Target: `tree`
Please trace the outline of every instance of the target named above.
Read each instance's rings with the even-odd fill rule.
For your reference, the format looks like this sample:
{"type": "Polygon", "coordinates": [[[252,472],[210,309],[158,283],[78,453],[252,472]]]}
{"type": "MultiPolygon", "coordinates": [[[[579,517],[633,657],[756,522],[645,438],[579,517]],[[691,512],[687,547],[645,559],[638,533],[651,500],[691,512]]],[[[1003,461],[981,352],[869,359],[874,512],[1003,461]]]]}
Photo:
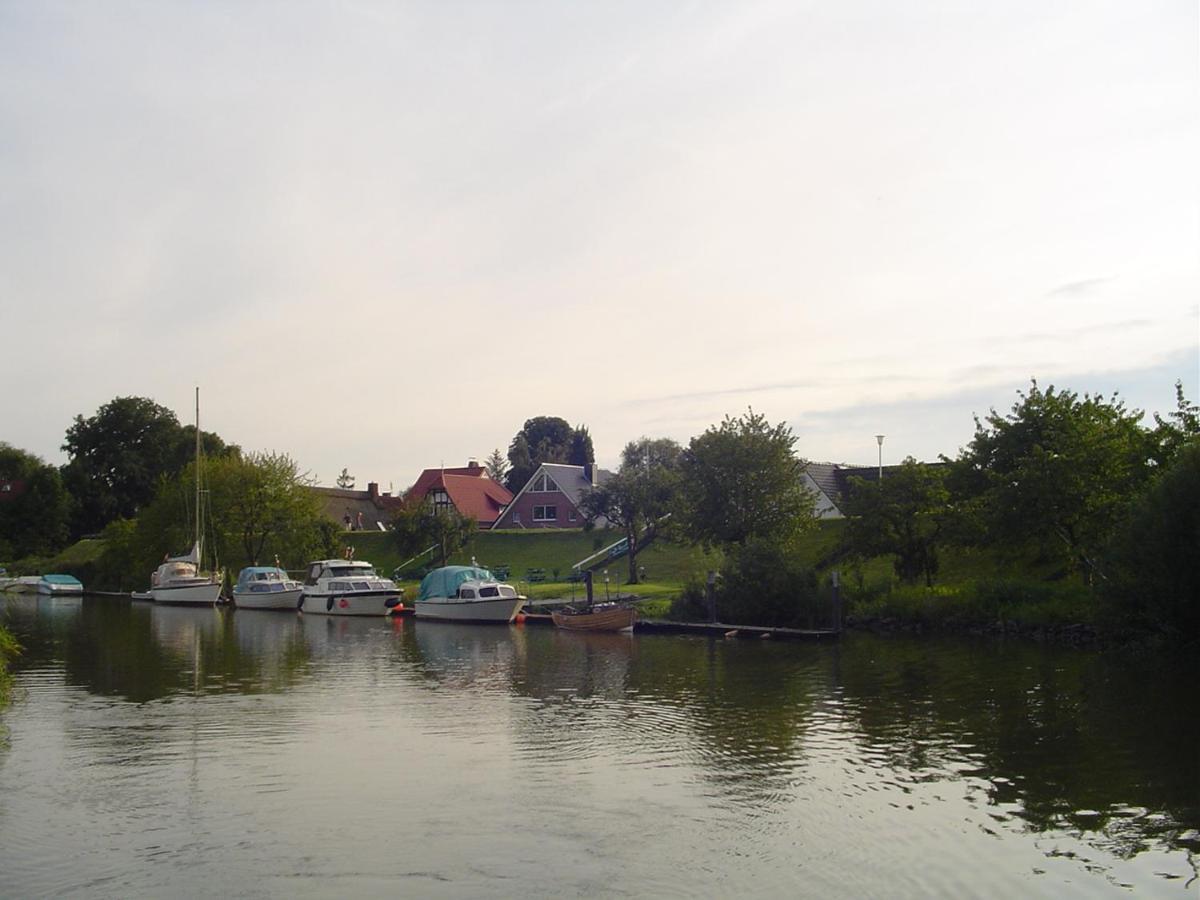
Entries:
{"type": "Polygon", "coordinates": [[[439,565],[446,566],[451,555],[466,545],[477,530],[477,522],[472,518],[463,516],[452,507],[437,508],[425,498],[404,504],[391,523],[396,547],[404,557],[417,555],[431,548],[435,549],[439,565]]]}
{"type": "Polygon", "coordinates": [[[745,415],[725,420],[691,440],[681,459],[683,513],[692,539],[701,543],[728,546],[741,544],[752,538],[783,542],[814,524],[814,497],[802,482],[803,464],[792,452],[796,438],[784,423],[772,426],[764,416],[749,410],[745,415]]]}
{"type": "Polygon", "coordinates": [[[1200,407],[1188,401],[1184,394],[1182,382],[1177,380],[1175,384],[1176,398],[1176,409],[1164,418],[1157,413],[1153,414],[1156,426],[1150,433],[1151,447],[1151,455],[1157,465],[1165,467],[1171,463],[1179,451],[1200,435],[1200,407]]]}
{"type": "Polygon", "coordinates": [[[594,449],[592,439],[586,426],[580,426],[572,431],[567,458],[568,464],[582,466],[594,463],[594,449]]]}
{"type": "Polygon", "coordinates": [[[585,465],[594,461],[592,440],[586,427],[572,428],[566,420],[559,417],[539,416],[527,420],[509,445],[508,457],[511,467],[507,474],[506,485],[513,492],[519,491],[543,462],[579,465],[585,465]]]}
{"type": "MultiPolygon", "coordinates": [[[[133,518],[140,509],[154,499],[161,476],[176,476],[194,457],[195,427],[181,428],[174,413],[147,398],[135,397],[118,397],[99,408],[95,415],[86,419],[78,414],[67,431],[62,448],[70,458],[62,472],[64,483],[77,502],[72,529],[74,536],[95,532],[115,518],[133,518]]],[[[239,452],[235,446],[228,446],[215,434],[202,431],[202,448],[208,456],[222,456],[239,452]]]]}
{"type": "Polygon", "coordinates": [[[977,522],[983,541],[1015,547],[1036,543],[1045,554],[1058,555],[1091,574],[1095,570],[1097,552],[1104,545],[1122,512],[1151,474],[1147,441],[1140,426],[1141,412],[1127,410],[1115,393],[1112,398],[1040,388],[1034,380],[1028,393],[1017,392],[1020,398],[1006,417],[993,411],[982,421],[976,418],[975,437],[954,463],[949,474],[951,489],[961,509],[977,522]]]}
{"type": "Polygon", "coordinates": [[[848,518],[844,539],[845,549],[861,557],[868,558],[888,554],[894,555],[894,568],[901,580],[912,583],[923,576],[927,586],[931,586],[938,567],[938,544],[943,538],[949,511],[949,493],[945,485],[945,466],[920,464],[910,457],[905,459],[902,466],[890,470],[883,482],[871,482],[858,478],[851,478],[852,488],[843,508],[848,518]]]}
{"type": "Polygon", "coordinates": [[[343,468],[336,480],[337,487],[344,489],[352,490],[355,485],[355,477],[349,473],[347,468],[343,468]]]}
{"type": "Polygon", "coordinates": [[[492,452],[485,461],[485,467],[489,476],[493,481],[503,484],[510,465],[501,451],[497,446],[492,452]]]}
{"type": "Polygon", "coordinates": [[[30,555],[51,553],[61,548],[66,542],[71,511],[71,499],[63,483],[59,470],[34,455],[0,441],[0,481],[8,488],[0,497],[0,559],[15,559],[30,555]]]}
{"type": "Polygon", "coordinates": [[[1107,550],[1109,577],[1103,588],[1111,608],[1124,625],[1195,640],[1200,633],[1200,441],[1194,439],[1179,449],[1172,463],[1132,507],[1107,550]]]}
{"type": "MultiPolygon", "coordinates": [[[[202,479],[207,488],[205,536],[215,557],[235,569],[245,565],[267,564],[277,556],[293,566],[334,551],[318,498],[308,489],[309,480],[289,457],[280,453],[233,455],[205,462],[202,479]]],[[[144,564],[187,548],[193,538],[194,469],[190,466],[174,478],[164,478],[154,502],[147,506],[137,519],[135,546],[144,564]]]]}
{"type": "Polygon", "coordinates": [[[581,499],[581,510],[590,523],[601,517],[624,531],[628,548],[629,584],[637,584],[639,580],[636,560],[637,542],[642,534],[668,512],[674,502],[679,483],[679,467],[682,449],[678,443],[666,438],[654,440],[644,437],[627,445],[622,452],[622,464],[618,472],[602,484],[593,487],[584,493],[581,499]]]}

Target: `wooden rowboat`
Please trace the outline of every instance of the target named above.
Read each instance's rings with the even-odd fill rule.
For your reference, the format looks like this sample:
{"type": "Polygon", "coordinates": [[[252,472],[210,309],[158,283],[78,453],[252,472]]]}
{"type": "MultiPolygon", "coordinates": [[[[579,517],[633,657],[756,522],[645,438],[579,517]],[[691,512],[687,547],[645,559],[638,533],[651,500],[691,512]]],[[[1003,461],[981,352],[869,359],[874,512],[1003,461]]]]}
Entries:
{"type": "Polygon", "coordinates": [[[594,631],[611,632],[632,630],[636,617],[636,611],[633,607],[623,606],[603,606],[597,605],[589,609],[577,610],[570,609],[552,612],[552,619],[556,627],[577,631],[594,631]]]}

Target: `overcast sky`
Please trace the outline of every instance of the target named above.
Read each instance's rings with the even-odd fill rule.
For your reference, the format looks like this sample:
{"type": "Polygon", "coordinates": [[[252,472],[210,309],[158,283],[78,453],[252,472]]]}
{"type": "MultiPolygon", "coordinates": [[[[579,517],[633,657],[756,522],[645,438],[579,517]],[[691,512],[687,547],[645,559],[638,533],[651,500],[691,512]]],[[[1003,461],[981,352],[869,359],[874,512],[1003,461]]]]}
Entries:
{"type": "Polygon", "coordinates": [[[457,465],[507,444],[526,418],[552,414],[589,427],[602,465],[640,434],[686,439],[748,406],[792,425],[805,458],[873,463],[882,432],[885,462],[952,454],[972,436],[972,413],[1008,408],[1031,377],[1080,391],[1121,391],[1135,407],[1169,411],[1176,378],[1196,400],[1200,335],[1200,32],[1196,0],[1107,2],[606,2],[0,2],[0,439],[60,463],[64,429],[117,395],[149,396],[190,422],[193,387],[201,385],[203,426],[250,450],[283,450],[328,485],[341,469],[401,490],[426,466],[457,465]]]}

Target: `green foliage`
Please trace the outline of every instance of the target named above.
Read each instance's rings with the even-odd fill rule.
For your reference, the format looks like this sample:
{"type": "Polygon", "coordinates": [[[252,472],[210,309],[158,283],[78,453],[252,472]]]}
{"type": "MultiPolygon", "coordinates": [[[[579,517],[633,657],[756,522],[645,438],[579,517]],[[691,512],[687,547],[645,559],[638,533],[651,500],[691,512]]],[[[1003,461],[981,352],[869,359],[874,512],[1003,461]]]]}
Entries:
{"type": "Polygon", "coordinates": [[[1200,407],[1188,401],[1184,394],[1181,380],[1175,383],[1176,397],[1176,410],[1164,418],[1155,412],[1154,417],[1156,425],[1150,435],[1152,445],[1151,454],[1157,465],[1165,467],[1170,464],[1181,450],[1200,435],[1200,407]]]}
{"type": "Polygon", "coordinates": [[[629,584],[635,584],[639,582],[636,547],[638,538],[673,507],[679,485],[679,466],[682,450],[678,443],[669,439],[654,439],[644,438],[630,443],[623,450],[621,468],[613,477],[585,492],[581,500],[581,511],[590,523],[601,517],[624,531],[630,549],[627,555],[629,584]]]}
{"type": "Polygon", "coordinates": [[[1089,572],[1095,570],[1097,554],[1108,538],[1123,509],[1149,477],[1147,442],[1139,424],[1141,412],[1127,410],[1120,400],[1056,390],[1053,386],[1043,391],[1035,381],[1006,417],[992,411],[982,422],[976,418],[976,436],[953,464],[949,482],[967,521],[974,521],[978,539],[1022,547],[1034,541],[1043,553],[1058,555],[1089,572]]]}
{"type": "Polygon", "coordinates": [[[484,463],[486,469],[490,478],[494,481],[501,484],[505,483],[509,468],[509,463],[501,451],[497,446],[487,458],[484,463]]]}
{"type": "MultiPolygon", "coordinates": [[[[285,454],[232,455],[205,463],[203,479],[208,489],[206,537],[216,558],[233,570],[256,563],[269,564],[277,556],[285,567],[298,567],[311,558],[336,553],[336,545],[317,498],[306,488],[307,480],[285,454]]],[[[193,496],[194,472],[191,466],[173,478],[163,479],[156,498],[138,517],[131,552],[138,558],[136,581],[139,585],[165,555],[179,553],[189,548],[193,539],[193,496]]]]}
{"type": "Polygon", "coordinates": [[[0,559],[9,560],[35,554],[46,554],[59,550],[66,542],[71,511],[71,501],[58,470],[31,454],[0,442],[0,479],[12,483],[13,491],[0,502],[0,559]]]}
{"type": "Polygon", "coordinates": [[[1200,441],[1194,440],[1176,452],[1174,461],[1135,503],[1108,548],[1108,579],[1103,591],[1110,613],[1124,626],[1194,640],[1200,636],[1200,441]]]}
{"type": "Polygon", "coordinates": [[[465,546],[477,529],[477,520],[462,515],[452,507],[439,508],[425,500],[405,504],[392,521],[393,540],[401,555],[408,557],[421,553],[430,547],[434,547],[434,557],[438,565],[447,565],[450,557],[465,546]]]}
{"type": "MultiPolygon", "coordinates": [[[[99,531],[109,522],[121,517],[130,518],[155,498],[160,478],[177,475],[194,457],[195,426],[181,427],[174,413],[146,398],[118,397],[101,407],[94,416],[85,419],[79,414],[67,431],[62,449],[71,457],[63,470],[63,478],[77,505],[71,532],[76,536],[99,531]]],[[[217,435],[205,432],[201,435],[204,452],[212,457],[238,453],[238,448],[226,445],[217,435]]]]}
{"type": "Polygon", "coordinates": [[[787,627],[804,627],[819,619],[820,624],[826,624],[829,614],[829,604],[821,600],[815,571],[798,561],[793,547],[768,539],[752,539],[731,553],[722,569],[716,592],[717,615],[720,622],[787,627]]]}
{"type": "Polygon", "coordinates": [[[802,482],[803,464],[793,453],[795,438],[785,423],[773,426],[763,416],[752,411],[736,418],[726,417],[721,424],[692,439],[681,460],[683,516],[692,539],[703,543],[728,546],[741,544],[753,539],[768,539],[783,543],[814,524],[813,498],[802,482]]]}
{"type": "Polygon", "coordinates": [[[844,510],[849,520],[845,534],[845,549],[860,558],[892,554],[897,577],[910,584],[923,577],[927,586],[931,586],[939,564],[938,550],[948,515],[949,493],[945,485],[946,473],[944,467],[919,464],[909,456],[902,466],[891,470],[882,482],[869,482],[855,477],[844,510]]]}
{"type": "Polygon", "coordinates": [[[10,696],[12,682],[8,667],[9,661],[20,653],[20,646],[11,633],[0,625],[0,710],[6,705],[10,696]]]}

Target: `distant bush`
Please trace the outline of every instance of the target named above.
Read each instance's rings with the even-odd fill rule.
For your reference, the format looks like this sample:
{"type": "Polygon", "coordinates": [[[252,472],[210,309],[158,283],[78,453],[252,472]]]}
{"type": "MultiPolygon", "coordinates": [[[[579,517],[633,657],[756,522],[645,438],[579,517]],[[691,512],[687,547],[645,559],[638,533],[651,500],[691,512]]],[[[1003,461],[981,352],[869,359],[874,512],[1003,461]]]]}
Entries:
{"type": "Polygon", "coordinates": [[[717,587],[717,611],[719,620],[726,623],[786,627],[804,627],[817,620],[823,625],[829,617],[829,604],[820,597],[815,571],[799,562],[789,545],[760,540],[752,540],[730,552],[717,587]]]}

